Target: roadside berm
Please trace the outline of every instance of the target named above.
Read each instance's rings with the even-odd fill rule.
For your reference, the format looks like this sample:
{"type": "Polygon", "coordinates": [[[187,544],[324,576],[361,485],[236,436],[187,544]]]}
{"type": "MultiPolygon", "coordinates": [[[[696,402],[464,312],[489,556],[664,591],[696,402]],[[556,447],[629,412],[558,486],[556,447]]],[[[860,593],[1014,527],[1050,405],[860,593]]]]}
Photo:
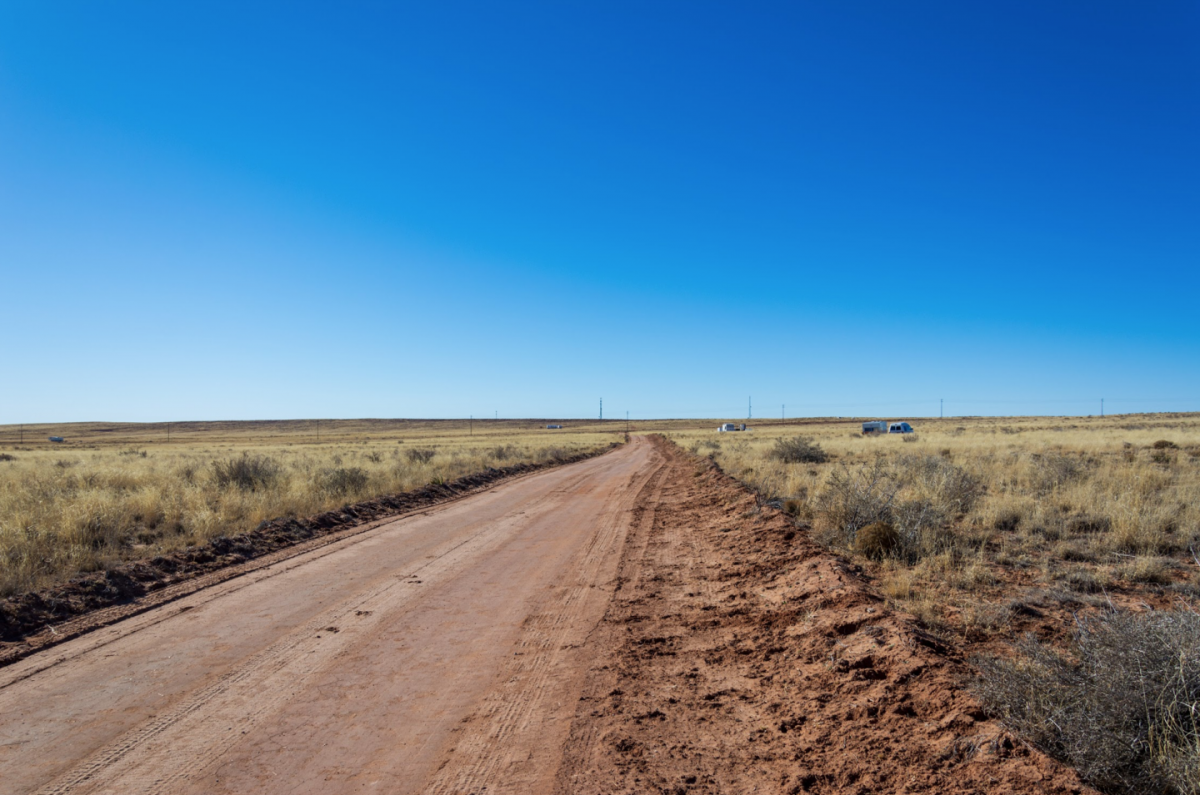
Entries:
{"type": "Polygon", "coordinates": [[[784,514],[769,507],[712,463],[658,440],[667,462],[658,489],[647,489],[627,540],[615,595],[589,644],[595,650],[556,784],[563,793],[999,793],[1088,793],[1075,772],[1020,741],[984,714],[965,686],[972,673],[954,651],[918,627],[913,617],[891,611],[856,567],[820,548],[784,514]]]}

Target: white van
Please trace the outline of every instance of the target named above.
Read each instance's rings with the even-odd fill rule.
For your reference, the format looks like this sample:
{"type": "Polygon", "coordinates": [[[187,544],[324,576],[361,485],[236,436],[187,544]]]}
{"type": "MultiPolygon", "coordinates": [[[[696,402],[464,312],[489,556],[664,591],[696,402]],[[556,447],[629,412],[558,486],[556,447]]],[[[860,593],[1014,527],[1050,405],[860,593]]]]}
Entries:
{"type": "Polygon", "coordinates": [[[889,424],[888,433],[900,433],[898,434],[915,433],[914,429],[906,422],[894,422],[889,424]]]}

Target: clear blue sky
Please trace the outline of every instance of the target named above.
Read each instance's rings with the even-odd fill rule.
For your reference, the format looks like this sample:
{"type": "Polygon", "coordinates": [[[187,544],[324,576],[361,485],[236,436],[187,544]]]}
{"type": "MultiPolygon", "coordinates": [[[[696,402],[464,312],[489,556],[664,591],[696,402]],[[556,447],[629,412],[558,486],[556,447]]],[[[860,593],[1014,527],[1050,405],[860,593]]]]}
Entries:
{"type": "Polygon", "coordinates": [[[758,415],[936,415],[942,397],[948,414],[1097,414],[1102,396],[1108,411],[1200,410],[1200,6],[1194,2],[798,3],[195,3],[7,1],[0,8],[0,422],[395,416],[593,416],[602,396],[607,415],[744,417],[749,395],[758,415]]]}

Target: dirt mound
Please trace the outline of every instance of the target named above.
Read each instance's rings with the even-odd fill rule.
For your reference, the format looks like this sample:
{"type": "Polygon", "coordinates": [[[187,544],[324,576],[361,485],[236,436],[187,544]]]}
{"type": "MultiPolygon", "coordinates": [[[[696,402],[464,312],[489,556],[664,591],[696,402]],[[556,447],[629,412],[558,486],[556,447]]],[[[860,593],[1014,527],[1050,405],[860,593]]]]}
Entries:
{"type": "Polygon", "coordinates": [[[970,674],[964,662],[904,615],[893,613],[854,567],[821,549],[779,511],[758,505],[755,496],[711,464],[663,444],[672,471],[658,503],[641,506],[654,520],[635,523],[621,564],[619,589],[591,643],[599,652],[589,672],[558,779],[558,791],[574,793],[662,792],[669,793],[784,792],[788,793],[975,792],[1086,793],[1075,772],[1022,744],[986,715],[961,685],[970,674]]]}
{"type": "Polygon", "coordinates": [[[48,637],[30,645],[28,638],[64,622],[104,609],[134,602],[148,594],[214,572],[233,567],[294,546],[403,513],[426,508],[485,488],[503,480],[561,464],[577,462],[599,453],[592,453],[541,464],[521,464],[474,473],[443,485],[430,485],[415,491],[382,497],[302,519],[282,518],[265,522],[251,532],[231,537],[219,537],[202,545],[143,561],[128,563],[104,572],[77,577],[64,584],[43,591],[27,593],[0,600],[0,666],[8,663],[30,652],[95,626],[64,633],[49,632],[48,637]]]}

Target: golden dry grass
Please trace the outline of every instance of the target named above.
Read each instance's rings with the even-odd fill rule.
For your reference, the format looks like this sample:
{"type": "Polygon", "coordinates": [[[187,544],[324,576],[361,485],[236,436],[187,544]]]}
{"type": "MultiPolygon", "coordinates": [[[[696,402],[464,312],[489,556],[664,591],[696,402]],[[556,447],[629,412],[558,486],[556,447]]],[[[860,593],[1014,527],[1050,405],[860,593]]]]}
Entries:
{"type": "Polygon", "coordinates": [[[25,428],[25,444],[20,444],[16,426],[0,427],[0,595],[36,589],[82,572],[99,570],[123,561],[152,556],[222,535],[246,532],[265,520],[283,516],[303,516],[374,497],[406,491],[494,467],[549,460],[603,447],[623,436],[615,426],[576,425],[555,431],[544,430],[544,422],[476,421],[365,421],[322,421],[318,443],[316,422],[172,423],[170,444],[166,442],[166,426],[95,423],[25,428]],[[222,480],[223,467],[231,463],[257,465],[261,479],[222,480]],[[65,444],[48,443],[51,434],[66,437],[65,444]]]}

